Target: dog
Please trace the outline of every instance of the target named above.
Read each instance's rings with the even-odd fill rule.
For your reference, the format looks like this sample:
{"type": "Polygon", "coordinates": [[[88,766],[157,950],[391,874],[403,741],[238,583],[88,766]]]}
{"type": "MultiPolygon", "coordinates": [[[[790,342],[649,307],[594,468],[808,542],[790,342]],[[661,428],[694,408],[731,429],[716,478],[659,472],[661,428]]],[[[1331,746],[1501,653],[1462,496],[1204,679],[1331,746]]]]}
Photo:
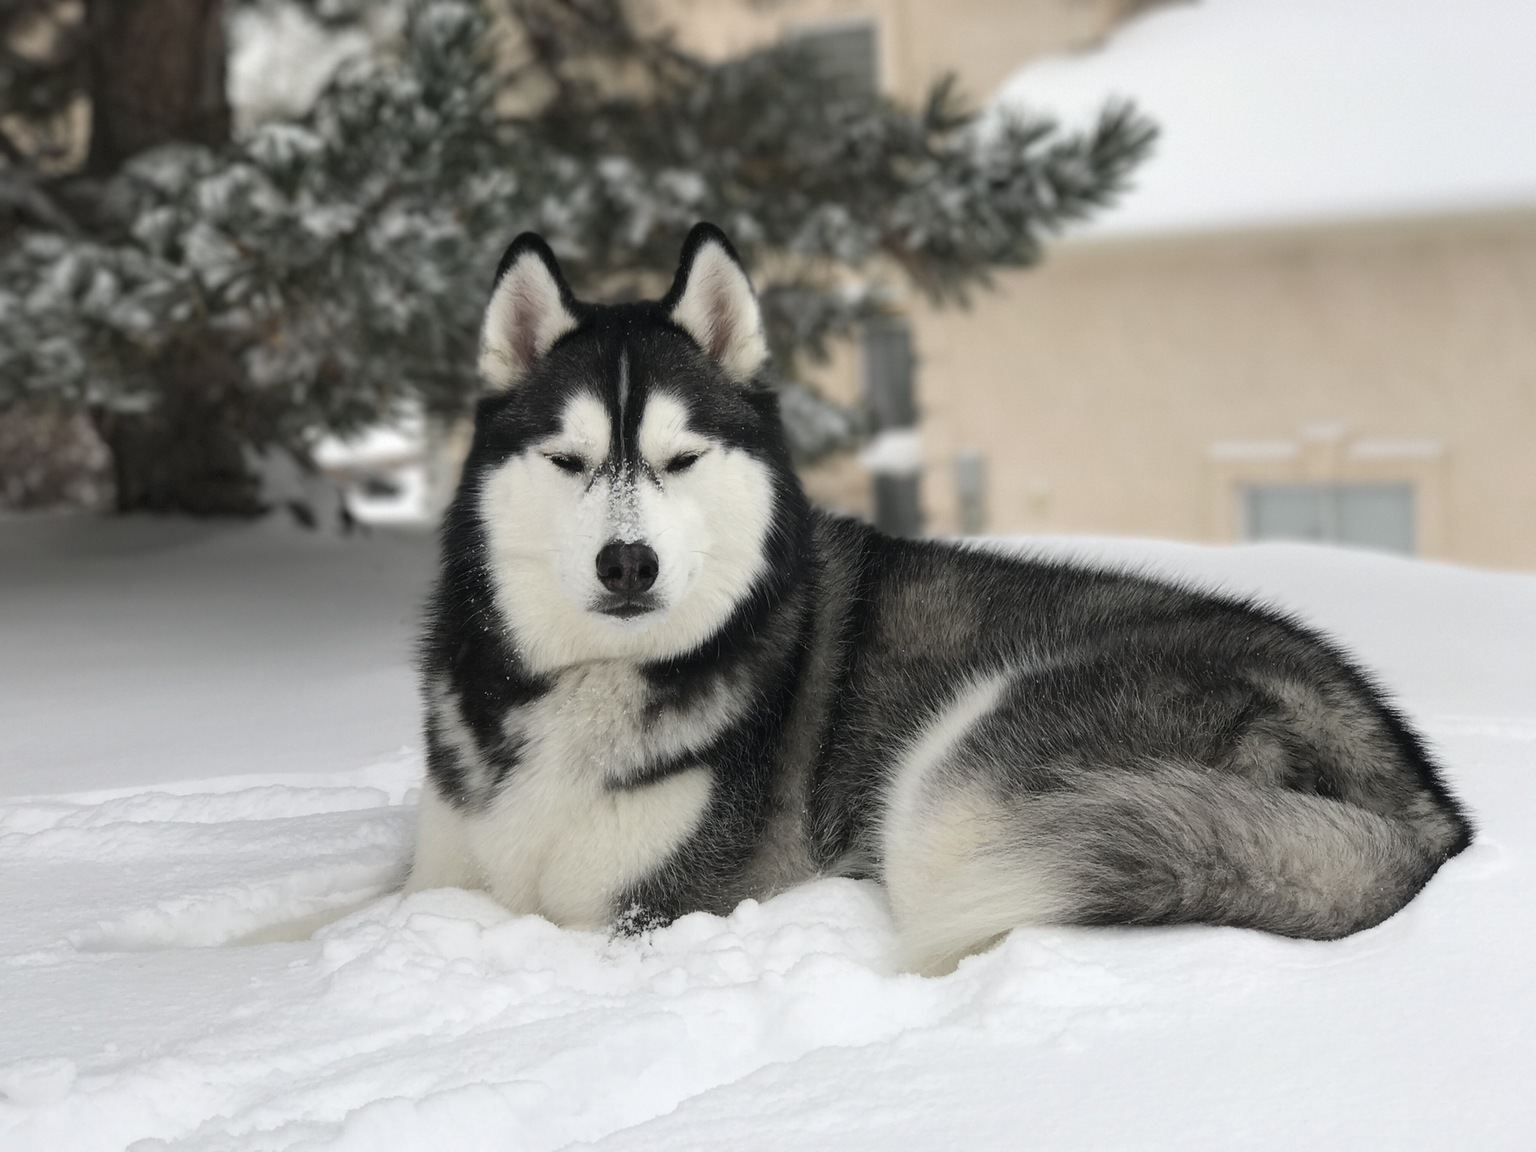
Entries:
{"type": "Polygon", "coordinates": [[[1420,739],[1359,666],[1315,630],[1256,604],[1140,576],[932,541],[898,539],[810,507],[791,464],[768,371],[764,321],[747,273],[724,233],[703,223],[689,234],[672,287],[660,301],[599,305],[576,300],[547,244],[525,233],[504,254],[484,320],[479,370],[490,392],[479,404],[463,478],[441,529],[442,561],[420,649],[427,771],[410,889],[479,887],[510,909],[582,929],[645,930],[699,909],[719,914],[817,875],[867,877],[885,886],[906,970],[940,974],[1020,925],[1218,923],[1313,939],[1338,939],[1391,917],[1472,839],[1472,827],[1420,739]]]}

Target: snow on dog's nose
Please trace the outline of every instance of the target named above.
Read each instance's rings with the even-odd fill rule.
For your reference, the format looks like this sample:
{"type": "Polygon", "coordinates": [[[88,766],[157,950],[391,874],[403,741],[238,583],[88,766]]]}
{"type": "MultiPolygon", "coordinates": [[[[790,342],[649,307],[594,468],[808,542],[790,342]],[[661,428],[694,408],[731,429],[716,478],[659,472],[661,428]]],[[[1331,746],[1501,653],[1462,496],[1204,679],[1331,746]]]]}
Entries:
{"type": "Polygon", "coordinates": [[[597,553],[596,562],[598,578],[606,589],[625,596],[648,591],[654,584],[659,573],[659,559],[656,552],[647,544],[640,542],[622,542],[613,539],[597,553]]]}

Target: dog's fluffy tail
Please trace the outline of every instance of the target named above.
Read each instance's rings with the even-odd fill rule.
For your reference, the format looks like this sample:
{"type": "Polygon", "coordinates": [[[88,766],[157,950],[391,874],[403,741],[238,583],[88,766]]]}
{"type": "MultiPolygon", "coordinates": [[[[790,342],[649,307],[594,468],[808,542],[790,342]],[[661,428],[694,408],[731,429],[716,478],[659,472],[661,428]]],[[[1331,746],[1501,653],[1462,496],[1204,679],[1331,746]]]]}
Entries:
{"type": "Polygon", "coordinates": [[[1395,913],[1420,890],[1459,841],[1454,828],[1436,830],[1335,799],[1254,784],[1199,768],[1158,765],[1142,772],[1100,770],[1062,791],[1001,795],[978,778],[946,781],[887,829],[885,874],[908,968],[942,972],[1015,926],[1026,924],[1141,924],[1195,922],[1251,927],[1294,937],[1333,939],[1375,925],[1395,913]]]}

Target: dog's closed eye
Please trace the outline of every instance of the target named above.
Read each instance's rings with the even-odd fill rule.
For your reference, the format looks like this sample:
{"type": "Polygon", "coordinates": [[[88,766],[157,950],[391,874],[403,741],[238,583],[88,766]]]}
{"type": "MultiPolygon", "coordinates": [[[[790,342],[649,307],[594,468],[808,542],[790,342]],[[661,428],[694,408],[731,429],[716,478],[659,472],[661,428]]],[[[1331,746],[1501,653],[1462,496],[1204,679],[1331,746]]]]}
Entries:
{"type": "Polygon", "coordinates": [[[664,464],[664,471],[668,474],[678,474],[686,471],[694,465],[700,458],[702,454],[695,452],[678,454],[664,464]]]}

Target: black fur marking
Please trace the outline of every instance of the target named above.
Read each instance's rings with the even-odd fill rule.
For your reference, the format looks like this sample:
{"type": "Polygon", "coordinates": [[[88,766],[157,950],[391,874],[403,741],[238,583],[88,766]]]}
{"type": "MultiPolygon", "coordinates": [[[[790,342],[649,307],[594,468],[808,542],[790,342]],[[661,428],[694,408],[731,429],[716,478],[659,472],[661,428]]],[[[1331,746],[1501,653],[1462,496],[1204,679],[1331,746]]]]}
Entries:
{"type": "Polygon", "coordinates": [[[481,779],[473,779],[460,753],[445,742],[443,721],[429,702],[426,735],[431,776],[446,799],[462,807],[484,802],[516,767],[522,751],[522,738],[506,729],[508,713],[548,692],[548,681],[525,672],[508,643],[507,629],[487,581],[483,528],[474,509],[479,491],[466,484],[446,517],[441,531],[444,559],[442,572],[428,605],[428,626],[419,651],[425,695],[430,703],[439,689],[446,687],[489,772],[481,779]]]}

